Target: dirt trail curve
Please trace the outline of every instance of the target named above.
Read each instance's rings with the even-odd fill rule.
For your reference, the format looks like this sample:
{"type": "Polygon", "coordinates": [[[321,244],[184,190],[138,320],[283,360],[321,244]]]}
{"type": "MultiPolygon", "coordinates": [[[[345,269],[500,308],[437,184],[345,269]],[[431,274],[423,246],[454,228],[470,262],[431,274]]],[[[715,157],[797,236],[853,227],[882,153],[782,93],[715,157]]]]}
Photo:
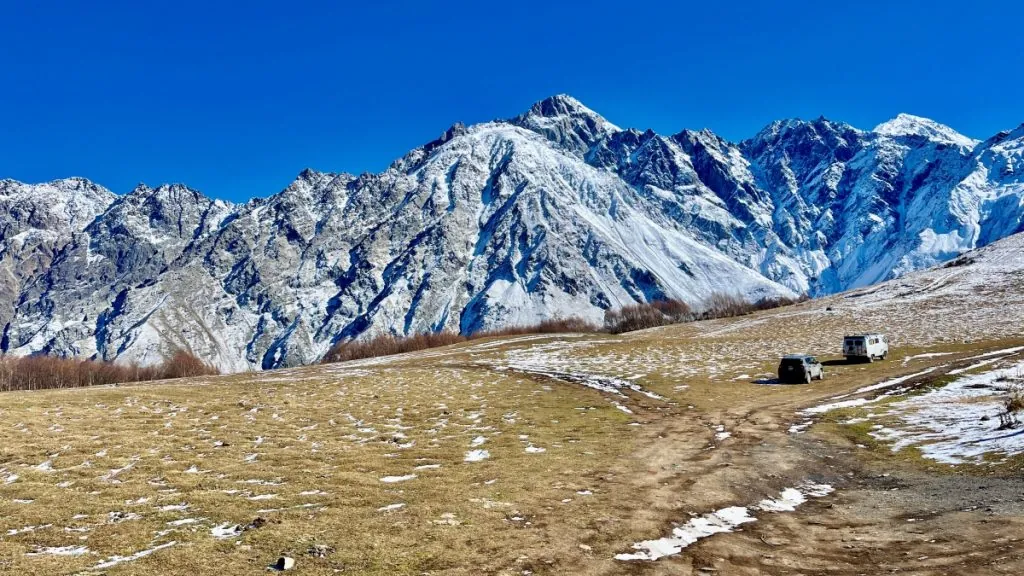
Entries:
{"type": "MultiPolygon", "coordinates": [[[[672,528],[688,520],[691,514],[756,503],[767,493],[808,480],[832,485],[837,490],[826,498],[810,499],[793,513],[757,514],[757,522],[741,524],[734,532],[700,540],[670,561],[644,562],[630,568],[638,573],[707,574],[1018,574],[1024,566],[1024,479],[927,473],[899,463],[864,459],[857,445],[819,434],[795,434],[788,431],[799,410],[809,407],[807,401],[786,401],[735,406],[702,412],[698,417],[662,417],[645,431],[650,441],[633,459],[659,471],[645,481],[653,502],[666,502],[666,510],[681,504],[687,512],[676,511],[675,518],[658,533],[641,535],[638,540],[669,534],[672,528]],[[727,429],[729,437],[717,442],[708,430],[727,429]]],[[[902,382],[901,387],[914,387],[972,365],[973,359],[964,359],[902,382]]],[[[858,395],[870,397],[887,392],[884,386],[858,395]]]]}
{"type": "MultiPolygon", "coordinates": [[[[864,459],[855,444],[813,433],[793,433],[790,427],[807,419],[799,413],[808,407],[839,399],[868,399],[891,392],[893,387],[911,388],[976,364],[978,355],[951,362],[936,356],[928,369],[904,368],[905,376],[845,390],[821,386],[813,395],[785,396],[772,401],[760,396],[726,406],[694,407],[657,395],[631,382],[605,376],[508,365],[497,367],[537,377],[594,388],[644,422],[642,448],[621,464],[615,475],[634,490],[645,491],[651,507],[631,512],[633,522],[652,528],[636,535],[638,541],[665,537],[692,518],[732,507],[751,507],[752,520],[731,527],[731,533],[700,539],[679,554],[656,561],[615,562],[599,573],[688,574],[998,574],[1019,572],[1024,566],[1024,479],[931,474],[897,463],[864,459]],[[821,498],[809,498],[792,512],[756,512],[756,505],[767,497],[806,483],[831,485],[836,492],[821,498]]],[[[631,552],[631,542],[622,542],[622,552],[631,552]]]]}
{"type": "Polygon", "coordinates": [[[722,381],[679,396],[636,383],[646,380],[599,373],[567,352],[590,356],[616,341],[609,338],[599,343],[586,339],[556,342],[544,337],[531,337],[500,344],[484,343],[456,351],[431,353],[433,359],[447,366],[516,373],[548,383],[591,388],[635,419],[640,437],[637,450],[607,473],[622,489],[644,494],[648,507],[620,511],[620,519],[636,527],[635,540],[608,543],[621,553],[634,552],[633,543],[666,537],[713,512],[745,506],[753,520],[731,526],[731,531],[698,540],[678,554],[655,561],[609,561],[598,565],[560,566],[561,573],[588,574],[922,574],[1009,574],[1024,571],[1024,479],[965,474],[936,474],[904,461],[877,457],[848,439],[809,425],[821,418],[800,413],[807,408],[831,402],[874,398],[892,390],[922,385],[985,360],[986,354],[923,355],[912,363],[889,362],[877,378],[858,372],[807,387],[750,387],[746,381],[727,387],[722,381]],[[808,498],[791,512],[758,511],[758,503],[805,483],[828,484],[836,491],[822,498],[808,498]]]}

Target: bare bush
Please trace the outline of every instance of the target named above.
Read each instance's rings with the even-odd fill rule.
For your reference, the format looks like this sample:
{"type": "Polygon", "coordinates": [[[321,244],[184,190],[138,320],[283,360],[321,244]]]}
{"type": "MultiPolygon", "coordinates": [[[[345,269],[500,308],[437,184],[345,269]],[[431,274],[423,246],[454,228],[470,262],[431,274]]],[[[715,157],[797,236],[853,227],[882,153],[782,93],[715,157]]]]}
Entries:
{"type": "Polygon", "coordinates": [[[1020,383],[1024,380],[1019,374],[1007,379],[1017,382],[1011,385],[1007,398],[1003,402],[1004,412],[999,415],[1000,423],[999,430],[1016,428],[1021,425],[1018,415],[1019,412],[1024,411],[1024,383],[1020,383]]]}
{"type": "Polygon", "coordinates": [[[1024,388],[1017,386],[1011,392],[1009,396],[1004,403],[1005,410],[1009,413],[1017,413],[1024,410],[1024,388]]]}
{"type": "Polygon", "coordinates": [[[643,303],[625,306],[619,309],[608,310],[605,314],[605,329],[609,332],[615,334],[679,323],[692,320],[693,316],[689,306],[684,302],[676,300],[660,300],[647,303],[643,303]]]}
{"type": "Polygon", "coordinates": [[[705,304],[705,310],[701,317],[705,319],[733,317],[749,313],[752,305],[737,294],[716,292],[709,297],[705,304]]]}
{"type": "Polygon", "coordinates": [[[23,357],[0,357],[0,391],[31,390],[69,388],[108,384],[157,380],[171,378],[218,374],[217,369],[185,351],[177,351],[160,365],[147,366],[39,355],[23,357]]]}
{"type": "Polygon", "coordinates": [[[810,300],[809,296],[805,295],[801,295],[795,298],[783,297],[766,297],[754,302],[752,306],[751,312],[778,308],[798,304],[810,300]]]}
{"type": "Polygon", "coordinates": [[[780,297],[766,298],[753,302],[748,302],[738,295],[726,293],[713,293],[704,304],[704,310],[697,315],[685,302],[669,299],[625,306],[619,309],[608,310],[605,314],[605,329],[615,334],[667,325],[700,320],[706,320],[739,316],[798,303],[808,300],[806,296],[794,298],[780,297]]]}
{"type": "Polygon", "coordinates": [[[450,332],[423,333],[405,337],[390,335],[381,335],[365,340],[349,340],[340,342],[331,347],[322,359],[320,363],[334,363],[411,352],[455,344],[480,338],[532,334],[581,333],[598,332],[600,328],[583,319],[576,317],[547,319],[535,325],[515,326],[479,332],[466,336],[450,332]]]}
{"type": "Polygon", "coordinates": [[[157,367],[160,378],[165,379],[213,375],[220,374],[219,370],[213,366],[204,362],[194,355],[183,350],[179,350],[157,367]]]}
{"type": "Polygon", "coordinates": [[[690,306],[683,301],[672,299],[667,300],[656,300],[650,304],[659,311],[666,317],[675,323],[693,320],[693,312],[690,306]]]}
{"type": "Polygon", "coordinates": [[[782,297],[768,297],[749,303],[737,294],[715,293],[705,303],[705,309],[699,319],[705,319],[726,318],[746,315],[754,312],[778,308],[792,305],[807,301],[809,297],[802,295],[796,298],[782,297]]]}
{"type": "Polygon", "coordinates": [[[599,327],[581,318],[575,317],[548,319],[532,325],[514,326],[476,332],[470,335],[467,339],[472,340],[489,337],[510,336],[532,334],[582,333],[591,333],[601,331],[599,327]]]}
{"type": "Polygon", "coordinates": [[[438,333],[425,333],[407,337],[399,337],[392,335],[380,335],[367,340],[351,340],[341,342],[331,347],[320,362],[327,363],[342,362],[367,358],[405,353],[463,342],[466,338],[457,334],[445,332],[438,333]]]}

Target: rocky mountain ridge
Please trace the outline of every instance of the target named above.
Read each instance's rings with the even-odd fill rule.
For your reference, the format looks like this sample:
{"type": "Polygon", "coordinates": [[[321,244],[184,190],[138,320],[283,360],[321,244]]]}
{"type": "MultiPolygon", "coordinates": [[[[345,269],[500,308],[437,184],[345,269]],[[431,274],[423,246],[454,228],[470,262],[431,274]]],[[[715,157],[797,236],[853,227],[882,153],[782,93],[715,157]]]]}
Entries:
{"type": "Polygon", "coordinates": [[[407,334],[430,330],[472,331],[572,314],[599,320],[604,309],[659,298],[680,298],[697,306],[714,292],[733,292],[749,299],[803,293],[821,295],[870,284],[946,260],[1024,229],[1024,125],[979,142],[927,119],[902,114],[868,132],[825,119],[776,121],[745,142],[731,143],[706,130],[666,135],[617,127],[569,96],[544,99],[516,118],[468,126],[456,124],[436,140],[410,152],[379,174],[334,174],[305,170],[279,194],[236,205],[213,199],[183,185],[141,186],[121,197],[79,177],[36,185],[0,180],[0,322],[4,327],[0,349],[11,354],[42,353],[155,362],[175,347],[184,347],[228,370],[275,367],[316,361],[334,341],[385,332],[407,334]]]}

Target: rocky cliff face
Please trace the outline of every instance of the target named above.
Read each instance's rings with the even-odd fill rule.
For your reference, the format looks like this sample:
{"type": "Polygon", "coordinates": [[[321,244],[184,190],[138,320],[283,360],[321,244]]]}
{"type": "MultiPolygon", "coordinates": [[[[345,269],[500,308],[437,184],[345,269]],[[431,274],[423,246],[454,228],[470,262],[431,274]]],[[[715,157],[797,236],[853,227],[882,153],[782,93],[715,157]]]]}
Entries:
{"type": "Polygon", "coordinates": [[[380,174],[349,175],[305,171],[281,193],[237,206],[214,200],[184,186],[139,187],[122,197],[79,178],[38,185],[0,181],[0,316],[3,351],[19,354],[38,352],[152,362],[181,346],[228,369],[265,368],[315,361],[334,341],[385,332],[405,335],[430,330],[472,331],[572,314],[599,320],[604,309],[668,296],[698,305],[714,292],[736,292],[749,299],[798,293],[823,294],[872,283],[939,262],[1022,229],[1024,127],[977,142],[926,119],[903,115],[868,132],[824,119],[774,122],[749,141],[731,144],[708,131],[685,131],[673,136],[620,129],[568,96],[555,96],[510,120],[450,128],[439,139],[409,153],[380,174]]]}

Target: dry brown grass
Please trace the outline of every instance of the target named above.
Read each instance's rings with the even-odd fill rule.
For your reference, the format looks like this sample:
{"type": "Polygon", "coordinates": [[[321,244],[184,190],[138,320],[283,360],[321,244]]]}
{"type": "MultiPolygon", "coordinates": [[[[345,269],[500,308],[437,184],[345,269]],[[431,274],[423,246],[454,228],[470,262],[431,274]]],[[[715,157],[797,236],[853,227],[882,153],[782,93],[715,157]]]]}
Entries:
{"type": "MultiPolygon", "coordinates": [[[[662,535],[690,515],[757,501],[808,477],[847,478],[838,462],[818,463],[787,430],[798,410],[872,383],[1023,342],[1011,308],[964,307],[957,321],[936,327],[957,301],[929,307],[898,298],[870,308],[852,298],[806,304],[734,318],[695,322],[620,335],[531,336],[458,343],[447,348],[370,362],[339,364],[148,385],[6,394],[0,409],[0,572],[34,575],[79,572],[113,555],[127,556],[175,541],[174,546],[113,568],[111,574],[250,574],[264,571],[282,552],[296,557],[304,574],[524,574],[688,573],[706,544],[681,557],[639,567],[611,560],[635,541],[662,535]],[[885,328],[896,346],[887,362],[830,366],[827,380],[807,386],[763,386],[752,383],[762,374],[773,372],[780,353],[838,354],[844,332],[885,328]],[[629,379],[666,397],[665,402],[629,393],[629,401],[564,381],[516,372],[515,366],[629,379]],[[267,522],[226,540],[213,539],[209,529],[225,523],[247,526],[259,517],[267,522]],[[40,547],[86,545],[90,553],[76,557],[27,555],[40,547]],[[491,457],[481,462],[464,462],[467,450],[487,449],[491,457]],[[335,550],[323,558],[306,555],[315,545],[335,550]],[[417,478],[389,485],[381,478],[409,474],[417,478]],[[610,400],[625,402],[636,414],[623,414],[610,400]],[[724,441],[714,439],[720,427],[733,435],[724,441]],[[546,448],[544,453],[527,453],[528,445],[546,448]],[[399,502],[406,506],[392,511],[379,509],[399,502]],[[138,514],[126,521],[110,512],[138,514]],[[911,356],[938,351],[948,356],[911,356]],[[163,508],[188,503],[185,510],[163,508]]],[[[786,550],[807,559],[820,542],[795,540],[786,550]]],[[[888,450],[860,450],[843,457],[854,458],[864,451],[892,463],[888,450]]],[[[890,518],[863,527],[881,533],[892,529],[890,518]]],[[[810,505],[791,517],[802,522],[816,514],[810,505]]],[[[740,541],[744,533],[715,537],[714,542],[740,541]]],[[[956,541],[947,545],[971,548],[979,541],[956,541]]]]}
{"type": "Polygon", "coordinates": [[[708,336],[698,323],[618,337],[534,338],[466,344],[428,356],[415,355],[372,366],[331,365],[143,386],[9,393],[0,414],[0,466],[0,535],[16,531],[0,540],[0,572],[31,575],[79,572],[115,555],[128,556],[174,542],[173,546],[110,569],[110,574],[249,574],[262,571],[282,553],[298,558],[301,573],[422,574],[608,574],[624,570],[612,557],[637,539],[655,536],[683,510],[701,511],[769,495],[773,489],[747,478],[761,470],[787,471],[789,452],[772,452],[782,465],[759,454],[758,467],[743,466],[742,454],[768,437],[751,420],[791,419],[795,406],[908,369],[896,361],[836,369],[826,383],[811,386],[759,387],[706,373],[682,379],[670,376],[675,355],[687,350],[712,358],[750,349],[760,330],[745,331],[742,336],[708,336]],[[638,381],[670,398],[668,402],[631,397],[635,416],[622,413],[600,392],[572,384],[487,368],[512,353],[566,349],[592,373],[619,375],[620,359],[634,355],[653,372],[638,381]],[[213,538],[210,529],[223,525],[261,525],[224,540],[213,538]],[[47,547],[87,546],[82,556],[27,555],[47,547]],[[719,422],[737,435],[729,444],[707,451],[719,422]],[[491,457],[481,462],[464,462],[467,450],[487,449],[491,457]],[[389,485],[380,479],[409,474],[417,478],[389,485]],[[322,558],[306,554],[317,545],[334,551],[322,558]],[[545,453],[527,453],[526,446],[544,447],[545,453]],[[399,502],[405,506],[392,512],[380,509],[399,502]]]}
{"type": "Polygon", "coordinates": [[[218,370],[189,353],[179,350],[159,365],[151,366],[62,358],[51,356],[0,357],[0,391],[57,389],[83,387],[97,385],[157,380],[219,374],[218,370]]]}
{"type": "Polygon", "coordinates": [[[644,505],[637,495],[617,495],[619,479],[608,470],[631,449],[637,428],[595,391],[509,374],[444,367],[361,370],[325,367],[220,378],[215,385],[154,385],[70,391],[15,392],[6,396],[0,419],[13,425],[0,427],[0,535],[34,526],[50,526],[0,539],[0,573],[35,575],[78,572],[116,555],[127,556],[175,541],[172,547],[110,569],[110,574],[249,574],[263,572],[282,552],[298,558],[300,573],[419,574],[426,572],[513,574],[555,557],[560,564],[585,560],[589,556],[577,544],[588,543],[601,551],[598,562],[610,564],[610,550],[629,537],[628,509],[644,505]],[[262,526],[221,541],[211,536],[211,528],[224,524],[248,526],[260,517],[262,526]],[[85,545],[90,551],[80,556],[27,555],[43,548],[85,545]],[[487,449],[491,457],[480,462],[463,462],[467,450],[487,449]],[[608,534],[593,531],[610,516],[623,521],[608,534]],[[318,544],[334,551],[322,559],[306,552],[318,544]],[[406,482],[384,483],[382,477],[417,475],[406,482]],[[543,453],[527,453],[526,446],[544,447],[543,453]],[[393,511],[378,510],[400,502],[405,506],[393,511]]]}

